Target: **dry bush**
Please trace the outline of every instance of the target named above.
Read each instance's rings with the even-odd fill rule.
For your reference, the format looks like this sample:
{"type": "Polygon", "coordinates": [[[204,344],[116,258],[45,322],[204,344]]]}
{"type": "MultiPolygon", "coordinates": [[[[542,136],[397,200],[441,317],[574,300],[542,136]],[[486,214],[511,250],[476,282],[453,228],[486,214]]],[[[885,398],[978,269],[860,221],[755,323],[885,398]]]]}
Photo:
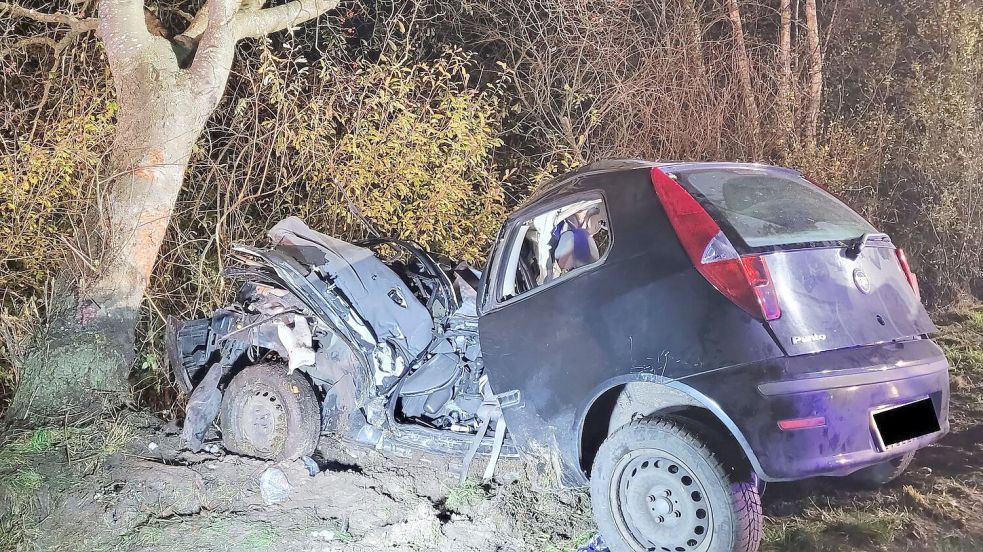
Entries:
{"type": "MultiPolygon", "coordinates": [[[[465,40],[478,42],[491,59],[500,59],[515,69],[517,98],[521,106],[518,125],[528,129],[533,140],[523,145],[539,147],[535,154],[557,159],[558,168],[568,163],[579,164],[601,158],[632,157],[655,159],[757,159],[760,155],[780,159],[798,140],[785,131],[786,116],[778,103],[777,28],[774,11],[743,3],[748,49],[752,64],[755,102],[760,110],[764,133],[755,142],[753,124],[737,79],[735,58],[738,54],[724,7],[714,2],[618,0],[474,0],[443,6],[465,40]]],[[[802,102],[799,80],[792,83],[795,98],[802,102]]]]}
{"type": "Polygon", "coordinates": [[[73,255],[69,237],[80,221],[99,182],[100,161],[111,139],[115,108],[107,70],[95,43],[82,41],[75,47],[65,49],[57,55],[44,44],[26,50],[6,50],[5,46],[24,37],[47,38],[36,26],[29,25],[22,27],[8,26],[0,39],[0,88],[4,101],[4,109],[0,110],[0,412],[18,379],[17,360],[38,322],[45,313],[46,284],[65,260],[73,255]]]}
{"type": "Polygon", "coordinates": [[[980,294],[979,282],[983,274],[983,205],[983,87],[983,10],[979,2],[936,2],[928,0],[909,0],[899,3],[852,1],[841,6],[840,25],[833,30],[829,42],[830,88],[826,111],[831,119],[824,147],[812,159],[796,161],[828,176],[826,180],[906,249],[921,280],[924,298],[935,307],[948,304],[975,287],[980,294]]]}
{"type": "MultiPolygon", "coordinates": [[[[461,3],[439,2],[462,41],[478,44],[490,67],[502,59],[514,69],[518,112],[511,121],[528,136],[516,148],[517,167],[532,159],[556,170],[602,158],[758,160],[791,166],[817,177],[905,247],[922,279],[925,298],[933,307],[946,304],[981,281],[981,188],[983,121],[981,113],[983,23],[980,2],[859,0],[820,3],[826,86],[821,136],[816,148],[806,148],[801,136],[806,102],[806,51],[801,19],[793,28],[791,114],[782,110],[779,91],[781,68],[777,60],[778,16],[774,6],[740,1],[751,64],[754,98],[761,114],[761,132],[757,139],[735,71],[737,51],[723,2],[684,0],[471,0],[461,3]]],[[[535,173],[522,169],[519,178],[536,185],[535,173]]]]}

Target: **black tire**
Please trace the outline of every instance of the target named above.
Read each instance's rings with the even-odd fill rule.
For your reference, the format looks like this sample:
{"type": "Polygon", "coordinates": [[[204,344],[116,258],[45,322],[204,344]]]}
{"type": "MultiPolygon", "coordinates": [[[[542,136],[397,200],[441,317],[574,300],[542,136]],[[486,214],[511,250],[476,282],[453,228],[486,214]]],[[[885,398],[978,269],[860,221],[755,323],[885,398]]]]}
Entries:
{"type": "Polygon", "coordinates": [[[894,480],[902,474],[910,465],[915,455],[915,451],[911,451],[895,458],[864,468],[845,477],[846,482],[851,486],[868,489],[873,489],[884,485],[894,480]]]}
{"type": "Polygon", "coordinates": [[[225,448],[234,453],[269,460],[288,460],[311,454],[317,445],[320,432],[320,410],[318,400],[310,383],[298,371],[288,375],[286,366],[280,363],[263,363],[247,367],[233,377],[225,391],[222,402],[220,416],[220,427],[225,448]]]}
{"type": "Polygon", "coordinates": [[[747,469],[729,470],[708,447],[704,438],[677,420],[666,418],[648,418],[631,422],[610,435],[602,444],[594,460],[590,485],[593,513],[605,542],[613,552],[756,552],[760,543],[763,519],[756,477],[747,469]]]}

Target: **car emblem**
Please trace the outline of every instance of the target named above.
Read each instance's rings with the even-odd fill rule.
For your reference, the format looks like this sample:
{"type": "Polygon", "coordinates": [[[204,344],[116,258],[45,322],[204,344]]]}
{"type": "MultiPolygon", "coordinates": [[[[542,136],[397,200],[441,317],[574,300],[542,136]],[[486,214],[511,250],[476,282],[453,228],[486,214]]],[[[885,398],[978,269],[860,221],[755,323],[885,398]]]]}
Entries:
{"type": "Polygon", "coordinates": [[[869,294],[871,290],[871,286],[869,278],[865,272],[862,269],[858,268],[853,271],[853,279],[856,286],[861,292],[865,294],[869,294]]]}

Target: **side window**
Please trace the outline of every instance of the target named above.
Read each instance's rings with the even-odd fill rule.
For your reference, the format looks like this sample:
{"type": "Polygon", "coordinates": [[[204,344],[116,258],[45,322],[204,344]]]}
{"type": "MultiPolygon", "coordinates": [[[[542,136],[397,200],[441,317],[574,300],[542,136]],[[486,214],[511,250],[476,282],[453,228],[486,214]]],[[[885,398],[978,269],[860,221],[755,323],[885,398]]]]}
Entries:
{"type": "Polygon", "coordinates": [[[519,225],[509,250],[499,300],[504,301],[559,279],[574,271],[598,262],[610,247],[611,238],[606,210],[602,198],[582,200],[542,213],[519,225]]]}

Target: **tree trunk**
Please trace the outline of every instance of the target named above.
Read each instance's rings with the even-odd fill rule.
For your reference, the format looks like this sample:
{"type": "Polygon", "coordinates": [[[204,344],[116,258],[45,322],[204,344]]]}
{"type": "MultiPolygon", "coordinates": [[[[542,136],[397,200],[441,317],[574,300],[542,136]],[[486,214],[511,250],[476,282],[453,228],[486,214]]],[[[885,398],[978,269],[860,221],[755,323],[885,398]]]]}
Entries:
{"type": "Polygon", "coordinates": [[[702,30],[694,0],[682,0],[682,20],[684,47],[684,51],[688,65],[691,66],[695,77],[701,85],[705,84],[707,74],[704,57],[702,35],[702,30]]]}
{"type": "Polygon", "coordinates": [[[762,155],[761,130],[761,118],[753,88],[749,55],[747,51],[739,7],[738,0],[727,0],[729,15],[733,29],[737,63],[738,76],[747,109],[750,129],[751,151],[755,159],[761,159],[762,155]]]}
{"type": "Polygon", "coordinates": [[[83,258],[61,274],[46,329],[24,360],[22,378],[7,418],[39,418],[51,415],[68,404],[89,402],[98,393],[128,391],[128,374],[134,359],[135,329],[142,299],[179,193],[193,147],[209,115],[186,75],[162,66],[151,58],[116,78],[120,106],[115,137],[107,162],[105,188],[76,237],[83,258]]]}
{"type": "MultiPolygon", "coordinates": [[[[75,266],[61,275],[45,324],[22,362],[22,376],[6,418],[39,420],[70,405],[89,401],[102,391],[124,395],[128,389],[128,375],[134,359],[135,332],[140,306],[182,185],[192,149],[225,90],[238,39],[258,37],[301,24],[337,6],[339,0],[294,0],[263,9],[266,0],[211,0],[196,15],[186,30],[172,41],[160,35],[165,32],[156,18],[148,16],[142,0],[99,0],[99,31],[103,39],[119,103],[115,140],[110,153],[104,188],[77,236],[79,257],[75,266]]],[[[20,14],[43,23],[53,19],[30,10],[19,10],[20,14]]]]}
{"type": "Polygon", "coordinates": [[[779,80],[780,124],[783,133],[782,140],[786,153],[791,145],[787,142],[792,141],[794,126],[794,115],[793,111],[794,101],[793,82],[791,60],[791,37],[792,19],[791,0],[780,0],[780,22],[778,48],[778,62],[780,71],[779,80]]]}
{"type": "Polygon", "coordinates": [[[818,120],[821,107],[823,83],[822,66],[822,53],[820,43],[816,0],[806,0],[805,9],[805,15],[807,30],[809,93],[809,99],[805,116],[805,143],[808,150],[813,151],[816,146],[818,131],[818,120]]]}

